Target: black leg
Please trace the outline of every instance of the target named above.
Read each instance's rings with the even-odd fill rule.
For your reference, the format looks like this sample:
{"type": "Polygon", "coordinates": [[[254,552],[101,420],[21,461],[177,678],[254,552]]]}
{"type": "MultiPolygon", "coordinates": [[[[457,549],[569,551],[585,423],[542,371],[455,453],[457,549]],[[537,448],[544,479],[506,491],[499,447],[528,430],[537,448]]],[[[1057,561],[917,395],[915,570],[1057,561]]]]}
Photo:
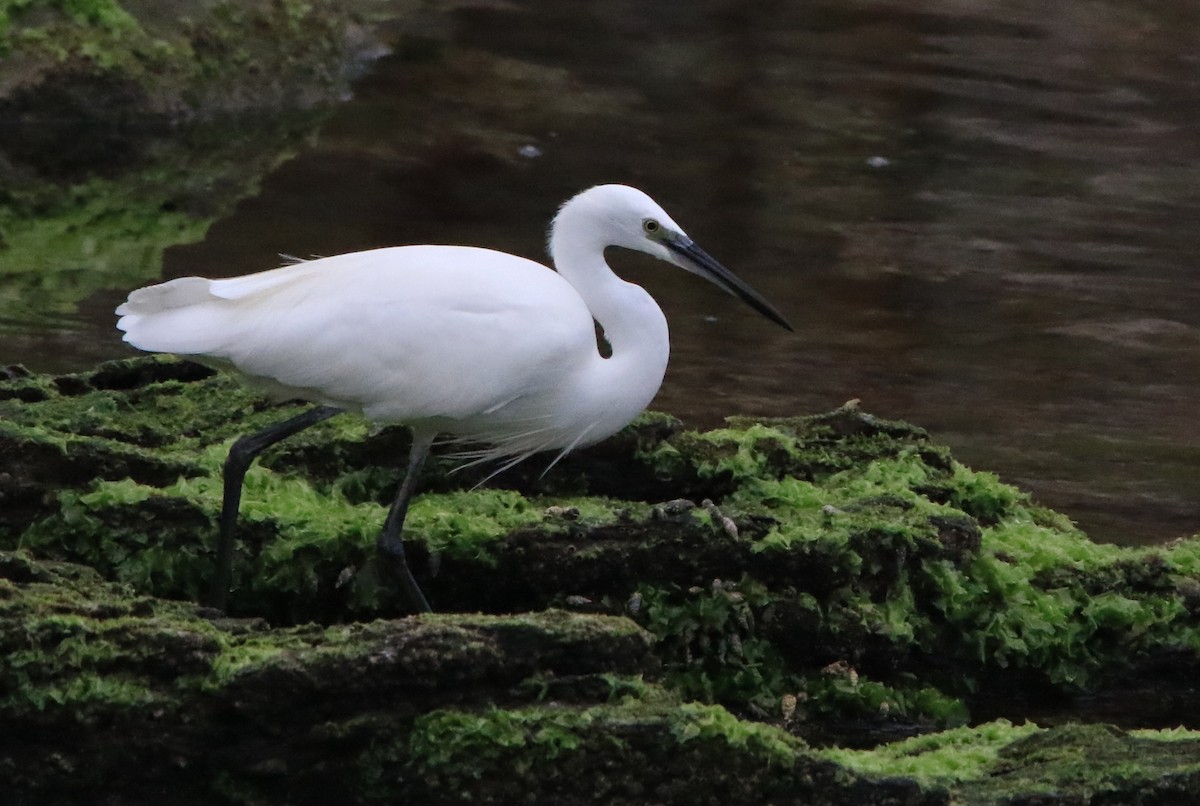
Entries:
{"type": "Polygon", "coordinates": [[[403,544],[402,530],[410,501],[417,487],[421,470],[429,452],[434,436],[414,433],[405,475],[400,485],[378,540],[377,547],[380,557],[398,578],[414,607],[420,612],[433,612],[412,574],[408,565],[403,544]]]}
{"type": "Polygon", "coordinates": [[[318,406],[288,420],[273,425],[261,431],[239,438],[232,446],[224,466],[222,510],[219,525],[219,539],[214,573],[207,605],[221,610],[225,610],[232,578],[232,563],[235,532],[244,476],[256,457],[266,448],[309,427],[341,413],[342,409],[326,406],[318,406]]]}

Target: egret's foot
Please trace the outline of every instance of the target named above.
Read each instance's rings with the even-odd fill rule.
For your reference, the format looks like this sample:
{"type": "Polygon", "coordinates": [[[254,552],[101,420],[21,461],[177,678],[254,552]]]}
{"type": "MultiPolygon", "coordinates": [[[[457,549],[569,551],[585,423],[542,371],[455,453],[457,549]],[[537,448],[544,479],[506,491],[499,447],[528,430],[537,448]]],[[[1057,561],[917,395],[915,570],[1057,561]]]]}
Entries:
{"type": "Polygon", "coordinates": [[[409,567],[402,540],[398,538],[392,540],[381,538],[378,544],[378,553],[382,565],[400,584],[413,607],[418,612],[428,613],[433,611],[409,567]]]}

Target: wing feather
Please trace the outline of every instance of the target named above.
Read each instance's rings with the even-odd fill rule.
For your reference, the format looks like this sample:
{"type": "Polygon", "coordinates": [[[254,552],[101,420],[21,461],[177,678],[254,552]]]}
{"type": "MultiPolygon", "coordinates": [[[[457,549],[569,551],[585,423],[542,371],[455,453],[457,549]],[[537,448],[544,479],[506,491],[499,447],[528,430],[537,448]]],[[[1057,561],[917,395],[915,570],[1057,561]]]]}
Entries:
{"type": "Polygon", "coordinates": [[[426,418],[465,418],[498,409],[520,397],[552,385],[594,345],[591,314],[572,287],[559,274],[539,264],[499,252],[469,247],[415,246],[367,251],[308,261],[257,274],[227,279],[182,278],[135,292],[118,310],[126,340],[142,349],[185,354],[227,362],[276,395],[299,397],[361,411],[376,420],[409,422],[426,418]]]}

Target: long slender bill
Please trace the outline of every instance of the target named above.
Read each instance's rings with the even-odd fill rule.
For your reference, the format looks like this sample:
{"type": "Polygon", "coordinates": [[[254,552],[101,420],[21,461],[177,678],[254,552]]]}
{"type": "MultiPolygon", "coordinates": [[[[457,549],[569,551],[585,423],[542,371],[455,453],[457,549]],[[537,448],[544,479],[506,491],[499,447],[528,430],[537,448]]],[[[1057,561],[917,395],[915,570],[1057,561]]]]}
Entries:
{"type": "Polygon", "coordinates": [[[767,318],[790,331],[795,330],[780,313],[755,290],[694,243],[690,238],[681,235],[664,240],[665,246],[681,258],[682,267],[710,281],[727,292],[737,297],[767,318]]]}

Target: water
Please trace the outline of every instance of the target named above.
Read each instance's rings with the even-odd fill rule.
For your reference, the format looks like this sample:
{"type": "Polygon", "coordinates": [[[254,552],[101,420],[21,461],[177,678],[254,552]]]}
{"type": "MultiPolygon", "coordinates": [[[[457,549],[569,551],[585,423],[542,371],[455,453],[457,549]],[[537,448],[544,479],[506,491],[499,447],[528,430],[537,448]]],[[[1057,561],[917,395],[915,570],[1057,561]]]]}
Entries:
{"type": "MultiPolygon", "coordinates": [[[[471,243],[541,257],[546,222],[558,203],[590,183],[621,180],[651,192],[700,243],[770,298],[798,328],[786,334],[699,281],[640,257],[610,253],[613,264],[660,298],[673,327],[673,362],[655,406],[704,427],[731,413],[783,415],[828,409],[856,397],[872,413],[922,423],[969,465],[994,470],[1074,518],[1095,538],[1137,544],[1200,531],[1200,429],[1194,421],[1200,390],[1200,58],[1195,43],[1200,7],[1184,2],[852,2],[560,3],[472,4],[423,27],[395,31],[395,54],[379,62],[303,151],[268,176],[260,192],[214,225],[202,242],[166,251],[162,276],[238,274],[276,265],[278,253],[319,255],[406,242],[471,243]]],[[[123,289],[89,295],[77,311],[36,327],[8,328],[0,360],[61,372],[127,353],[110,326],[123,289]]]]}

